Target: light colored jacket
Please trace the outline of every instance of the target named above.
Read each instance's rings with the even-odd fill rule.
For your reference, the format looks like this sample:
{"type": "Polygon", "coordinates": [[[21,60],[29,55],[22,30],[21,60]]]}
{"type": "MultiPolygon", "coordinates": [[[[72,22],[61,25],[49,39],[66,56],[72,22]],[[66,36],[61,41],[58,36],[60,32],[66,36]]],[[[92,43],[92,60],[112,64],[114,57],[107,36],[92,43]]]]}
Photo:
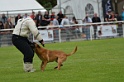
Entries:
{"type": "Polygon", "coordinates": [[[41,40],[42,40],[41,34],[39,32],[37,28],[35,23],[32,18],[28,17],[27,18],[23,18],[18,20],[17,25],[16,25],[14,30],[13,33],[13,34],[18,35],[23,37],[27,37],[28,38],[31,32],[33,34],[36,39],[40,41],[41,40]]]}

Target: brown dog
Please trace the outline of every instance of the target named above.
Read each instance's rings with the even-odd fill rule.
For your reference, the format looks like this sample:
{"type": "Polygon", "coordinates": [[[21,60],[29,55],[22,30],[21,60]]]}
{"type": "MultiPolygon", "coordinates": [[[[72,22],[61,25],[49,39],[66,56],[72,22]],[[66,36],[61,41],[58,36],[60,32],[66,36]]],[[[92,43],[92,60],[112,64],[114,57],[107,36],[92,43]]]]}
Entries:
{"type": "Polygon", "coordinates": [[[34,50],[38,56],[42,61],[41,65],[41,69],[43,72],[48,62],[51,62],[56,61],[58,64],[57,68],[56,66],[55,69],[58,68],[56,69],[60,70],[60,66],[61,68],[63,62],[67,59],[67,57],[73,54],[77,51],[77,45],[75,48],[70,54],[67,54],[62,51],[54,50],[50,50],[43,48],[39,45],[36,43],[34,43],[34,50]]]}

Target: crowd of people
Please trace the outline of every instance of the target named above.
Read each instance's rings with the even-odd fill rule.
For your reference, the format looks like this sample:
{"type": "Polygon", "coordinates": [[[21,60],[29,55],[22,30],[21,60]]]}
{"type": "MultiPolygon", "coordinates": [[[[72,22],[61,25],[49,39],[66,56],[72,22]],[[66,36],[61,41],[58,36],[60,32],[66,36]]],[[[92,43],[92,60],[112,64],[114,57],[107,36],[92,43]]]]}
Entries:
{"type": "MultiPolygon", "coordinates": [[[[17,23],[17,22],[20,18],[30,16],[35,22],[37,27],[40,26],[56,25],[54,26],[58,25],[61,25],[62,28],[64,25],[77,24],[78,24],[78,22],[74,16],[71,21],[70,19],[69,21],[69,18],[65,15],[61,12],[63,11],[61,11],[57,14],[54,12],[53,11],[50,15],[47,11],[43,14],[41,11],[38,11],[37,15],[36,12],[31,11],[33,12],[29,15],[27,13],[23,16],[20,14],[18,14],[15,18],[13,23],[10,17],[9,19],[5,14],[2,14],[0,17],[0,29],[9,29],[14,28],[17,23]]],[[[121,16],[120,16],[116,13],[112,12],[114,11],[109,11],[106,15],[104,20],[105,22],[116,21],[123,21],[124,19],[124,8],[121,16]]],[[[94,18],[89,17],[87,13],[86,15],[87,16],[83,18],[82,21],[84,23],[92,23],[101,22],[101,18],[99,17],[98,16],[96,12],[93,17],[94,18]]],[[[89,39],[90,37],[88,31],[88,29],[83,28],[82,32],[86,32],[85,33],[87,37],[85,38],[89,39]]],[[[74,31],[73,29],[73,33],[76,35],[80,32],[78,28],[77,27],[74,31]]],[[[94,38],[96,38],[96,34],[97,26],[94,26],[94,38]]],[[[3,34],[11,32],[12,31],[8,31],[6,32],[0,31],[0,34],[3,34]]],[[[70,34],[70,31],[68,30],[66,30],[67,34],[70,34]]]]}
{"type": "MultiPolygon", "coordinates": [[[[118,15],[120,14],[113,12],[115,11],[108,11],[105,16],[104,18],[104,22],[109,22],[120,21],[124,21],[124,8],[121,15],[118,15]]],[[[86,14],[86,16],[83,20],[84,23],[97,23],[101,22],[101,19],[97,14],[96,12],[92,18],[87,15],[89,14],[86,14]]],[[[85,27],[84,27],[82,31],[83,31],[84,34],[86,34],[86,39],[89,40],[90,38],[90,28],[91,27],[87,26],[85,27]]],[[[96,30],[97,32],[97,25],[93,25],[94,33],[94,39],[98,38],[97,37],[96,30]]],[[[120,28],[118,28],[118,32],[122,31],[122,27],[120,28]]],[[[99,34],[101,34],[100,32],[99,34]]],[[[119,35],[121,35],[120,33],[119,35]]]]}

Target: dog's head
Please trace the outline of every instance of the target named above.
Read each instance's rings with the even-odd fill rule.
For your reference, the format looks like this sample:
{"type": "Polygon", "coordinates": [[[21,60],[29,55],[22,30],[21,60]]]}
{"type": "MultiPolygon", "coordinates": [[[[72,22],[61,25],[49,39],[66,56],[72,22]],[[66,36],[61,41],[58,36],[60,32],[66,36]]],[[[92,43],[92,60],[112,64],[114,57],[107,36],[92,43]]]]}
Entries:
{"type": "Polygon", "coordinates": [[[30,44],[31,48],[33,49],[40,48],[40,44],[39,46],[38,44],[34,42],[30,44]]]}

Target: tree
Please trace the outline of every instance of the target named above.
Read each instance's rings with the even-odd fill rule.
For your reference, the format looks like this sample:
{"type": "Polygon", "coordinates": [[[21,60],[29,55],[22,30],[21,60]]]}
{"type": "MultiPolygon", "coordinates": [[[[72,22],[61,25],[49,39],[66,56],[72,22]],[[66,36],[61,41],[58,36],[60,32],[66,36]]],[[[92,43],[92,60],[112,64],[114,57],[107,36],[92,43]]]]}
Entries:
{"type": "Polygon", "coordinates": [[[37,0],[37,2],[39,2],[45,9],[49,10],[53,8],[53,7],[57,5],[57,0],[37,0]]]}

